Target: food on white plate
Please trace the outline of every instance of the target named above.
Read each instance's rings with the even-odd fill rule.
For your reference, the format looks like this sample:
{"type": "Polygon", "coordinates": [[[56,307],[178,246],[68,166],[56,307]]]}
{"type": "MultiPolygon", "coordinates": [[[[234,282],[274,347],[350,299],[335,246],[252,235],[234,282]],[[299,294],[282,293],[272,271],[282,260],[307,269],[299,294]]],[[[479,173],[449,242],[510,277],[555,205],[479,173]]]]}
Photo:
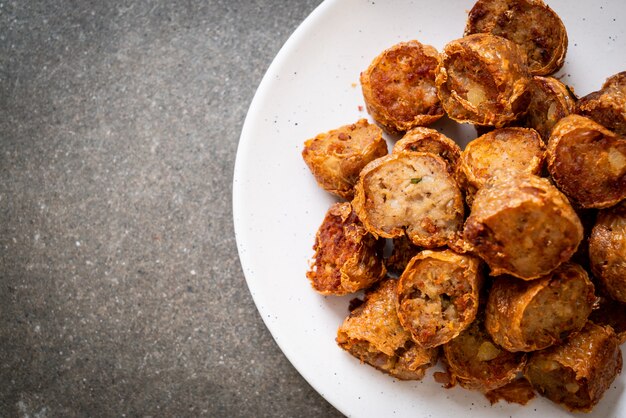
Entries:
{"type": "Polygon", "coordinates": [[[413,257],[400,277],[398,284],[398,316],[403,327],[409,331],[414,341],[420,346],[426,348],[436,347],[446,343],[457,336],[472,323],[478,311],[480,290],[483,283],[482,263],[478,258],[467,254],[461,255],[448,249],[439,251],[425,250],[413,257]]]}
{"type": "Polygon", "coordinates": [[[536,397],[534,389],[525,377],[521,377],[505,385],[485,393],[485,397],[489,400],[492,405],[496,403],[500,400],[504,400],[510,403],[516,403],[521,405],[525,405],[536,397]]]}
{"type": "Polygon", "coordinates": [[[549,139],[547,153],[547,167],[556,185],[571,199],[577,204],[584,208],[604,208],[612,206],[626,198],[626,138],[619,136],[591,119],[576,114],[572,114],[560,120],[555,126],[549,139]]]}
{"type": "Polygon", "coordinates": [[[550,75],[562,67],[567,50],[568,40],[566,29],[561,19],[550,7],[540,0],[478,0],[469,13],[468,19],[465,30],[465,35],[477,33],[489,33],[509,39],[521,47],[528,59],[530,72],[534,75],[550,75]]]}
{"type": "Polygon", "coordinates": [[[545,147],[541,138],[535,130],[521,127],[506,127],[493,130],[469,142],[461,154],[457,167],[457,179],[466,193],[466,201],[471,207],[476,191],[484,186],[488,180],[497,175],[503,176],[507,173],[517,174],[522,173],[540,175],[543,167],[545,147]]]}
{"type": "Polygon", "coordinates": [[[502,127],[518,119],[527,108],[529,101],[528,87],[530,76],[526,57],[517,45],[504,38],[488,34],[474,34],[449,42],[443,49],[436,77],[437,90],[443,107],[449,117],[457,122],[502,127]]]}
{"type": "Polygon", "coordinates": [[[418,127],[410,130],[399,140],[393,145],[392,153],[397,153],[402,151],[425,152],[434,154],[440,156],[448,165],[448,171],[453,175],[455,175],[457,163],[461,153],[459,145],[451,139],[443,134],[431,128],[418,127]]]}
{"type": "Polygon", "coordinates": [[[363,303],[351,312],[338,329],[336,340],[339,346],[360,360],[394,377],[404,380],[419,380],[423,378],[427,368],[436,364],[439,350],[418,347],[412,340],[409,333],[400,325],[396,312],[396,294],[397,280],[389,278],[384,280],[366,292],[363,303]]]}
{"type": "Polygon", "coordinates": [[[612,76],[607,79],[600,90],[589,94],[581,98],[576,104],[576,113],[590,118],[612,131],[622,136],[626,136],[626,70],[612,76]]]}
{"type": "Polygon", "coordinates": [[[613,299],[620,302],[626,303],[626,201],[608,209],[599,210],[596,222],[592,230],[589,240],[589,254],[591,269],[595,277],[601,284],[605,292],[613,299]]]}
{"type": "Polygon", "coordinates": [[[485,327],[497,345],[511,352],[526,352],[540,350],[562,342],[571,334],[580,330],[585,324],[591,312],[595,301],[594,286],[583,268],[575,263],[565,263],[551,273],[536,280],[527,281],[504,275],[495,278],[490,290],[485,310],[485,327]]]}
{"type": "Polygon", "coordinates": [[[520,352],[514,353],[503,349],[494,343],[484,327],[483,315],[479,314],[472,324],[459,335],[443,346],[443,358],[447,373],[450,375],[450,385],[458,384],[466,389],[477,390],[485,393],[501,387],[514,381],[522,371],[526,363],[526,353],[520,352]]]}
{"type": "Polygon", "coordinates": [[[359,218],[367,230],[376,236],[387,238],[396,238],[407,235],[414,244],[427,248],[439,247],[454,239],[462,227],[464,211],[462,194],[454,178],[449,174],[447,165],[443,159],[431,153],[403,151],[385,156],[371,162],[362,171],[355,189],[355,197],[352,203],[359,218]]]}
{"type": "Polygon", "coordinates": [[[549,139],[552,130],[555,124],[562,118],[574,112],[576,102],[576,98],[573,94],[572,90],[556,78],[550,77],[534,76],[529,84],[530,101],[523,120],[524,126],[537,130],[546,144],[549,139]]]}
{"type": "Polygon", "coordinates": [[[608,78],[600,90],[578,100],[569,87],[548,75],[562,66],[567,47],[567,34],[559,17],[541,0],[479,0],[469,13],[464,37],[447,43],[441,54],[416,40],[401,42],[380,53],[359,76],[368,113],[382,129],[364,119],[306,140],[302,155],[321,187],[348,202],[332,204],[316,234],[313,259],[306,274],[314,290],[324,295],[344,295],[364,290],[364,301],[352,299],[349,314],[337,331],[336,344],[360,360],[400,380],[421,380],[442,351],[445,371],[432,374],[445,387],[460,386],[483,393],[492,404],[502,399],[524,405],[538,393],[572,411],[591,411],[622,369],[620,343],[626,341],[626,151],[625,127],[626,71],[608,78]],[[480,134],[462,150],[451,138],[427,126],[446,114],[453,121],[473,124],[480,134]],[[384,134],[393,144],[392,152],[388,155],[384,134]]]}
{"type": "Polygon", "coordinates": [[[568,261],[575,252],[583,237],[583,228],[580,220],[565,196],[546,179],[531,175],[494,177],[476,193],[470,214],[465,224],[463,237],[486,262],[490,266],[492,276],[507,274],[526,280],[536,279],[551,272],[564,262],[568,261]]]}
{"type": "Polygon", "coordinates": [[[334,203],[327,212],[324,219],[317,232],[314,246],[315,254],[307,275],[314,290],[324,295],[342,295],[352,293],[369,287],[386,276],[386,269],[381,257],[377,254],[382,250],[382,243],[376,240],[362,225],[349,202],[334,203]]]}
{"type": "Polygon", "coordinates": [[[435,85],[435,72],[439,62],[439,53],[435,48],[429,45],[425,45],[415,40],[401,42],[387,49],[375,57],[367,69],[361,73],[360,78],[364,100],[368,111],[375,121],[392,134],[399,134],[417,126],[426,126],[436,121],[444,115],[437,93],[435,85]]]}
{"type": "Polygon", "coordinates": [[[335,195],[348,200],[353,198],[355,184],[361,170],[367,163],[388,153],[387,145],[382,135],[382,130],[374,124],[370,124],[366,119],[360,119],[356,123],[343,126],[325,133],[319,134],[315,137],[306,141],[302,153],[303,158],[320,186],[327,191],[335,195]]]}
{"type": "Polygon", "coordinates": [[[535,352],[531,355],[525,370],[525,375],[539,393],[556,403],[571,411],[589,412],[598,402],[620,372],[622,368],[622,354],[619,346],[619,342],[612,328],[599,326],[588,322],[580,332],[573,335],[561,345],[554,346],[547,349],[535,352]]]}

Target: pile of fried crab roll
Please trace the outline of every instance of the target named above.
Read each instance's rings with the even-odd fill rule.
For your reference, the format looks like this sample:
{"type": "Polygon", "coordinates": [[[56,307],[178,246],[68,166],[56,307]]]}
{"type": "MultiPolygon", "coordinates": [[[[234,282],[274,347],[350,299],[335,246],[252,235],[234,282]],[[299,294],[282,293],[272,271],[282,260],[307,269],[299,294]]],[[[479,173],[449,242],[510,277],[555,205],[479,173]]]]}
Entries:
{"type": "Polygon", "coordinates": [[[569,39],[560,17],[540,0],[479,0],[470,11],[463,36],[446,44],[441,52],[416,40],[398,43],[378,55],[360,75],[364,103],[375,124],[364,118],[305,140],[302,156],[318,184],[338,198],[328,210],[318,230],[307,276],[314,290],[324,295],[356,294],[335,339],[339,346],[360,360],[402,381],[423,379],[428,368],[442,362],[433,378],[446,387],[459,386],[482,392],[493,403],[501,399],[525,405],[537,393],[571,411],[590,412],[622,370],[621,343],[626,340],[626,71],[610,76],[597,91],[578,98],[572,89],[552,76],[563,65],[569,39]],[[476,126],[477,136],[462,150],[454,140],[427,126],[443,117],[476,126]]]}

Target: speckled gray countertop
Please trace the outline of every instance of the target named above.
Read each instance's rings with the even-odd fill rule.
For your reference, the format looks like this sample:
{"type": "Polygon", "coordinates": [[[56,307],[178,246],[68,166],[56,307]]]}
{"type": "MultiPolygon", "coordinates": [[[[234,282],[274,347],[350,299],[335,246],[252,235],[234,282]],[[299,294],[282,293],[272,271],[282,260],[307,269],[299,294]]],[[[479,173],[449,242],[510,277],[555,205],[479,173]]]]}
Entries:
{"type": "Polygon", "coordinates": [[[277,347],[253,304],[239,263],[233,231],[231,197],[233,168],[240,131],[250,102],[265,70],[288,36],[317,5],[319,0],[295,2],[211,0],[210,1],[0,1],[0,416],[44,417],[109,416],[327,417],[340,415],[299,376],[277,347]]]}

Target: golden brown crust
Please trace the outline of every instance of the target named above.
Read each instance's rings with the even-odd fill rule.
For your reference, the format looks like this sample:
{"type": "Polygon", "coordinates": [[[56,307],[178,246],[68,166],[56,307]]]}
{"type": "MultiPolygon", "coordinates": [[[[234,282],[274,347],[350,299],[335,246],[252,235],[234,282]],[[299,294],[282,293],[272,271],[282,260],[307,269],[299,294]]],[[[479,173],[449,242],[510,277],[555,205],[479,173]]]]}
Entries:
{"type": "Polygon", "coordinates": [[[566,262],[553,272],[536,280],[526,281],[507,276],[500,276],[495,279],[491,288],[485,312],[485,326],[495,343],[511,352],[540,350],[561,342],[573,332],[579,331],[585,324],[595,302],[594,287],[584,269],[578,265],[566,262]]]}
{"type": "Polygon", "coordinates": [[[583,237],[583,227],[578,217],[565,196],[546,179],[530,175],[521,175],[513,177],[494,178],[478,191],[475,197],[470,215],[466,221],[463,234],[465,240],[473,246],[473,250],[485,260],[491,269],[491,275],[509,274],[527,280],[534,279],[549,273],[573,255],[583,237]]]}
{"type": "Polygon", "coordinates": [[[317,232],[314,247],[315,253],[311,268],[306,274],[316,292],[327,295],[343,295],[367,288],[386,276],[386,270],[382,261],[378,254],[380,246],[375,237],[369,234],[358,219],[349,202],[335,204],[330,208],[317,232]]]}
{"type": "Polygon", "coordinates": [[[424,250],[411,259],[398,282],[398,317],[402,326],[410,332],[414,341],[421,347],[430,348],[444,344],[458,335],[471,324],[477,314],[479,302],[479,293],[483,280],[481,262],[477,257],[457,254],[450,250],[424,250]]]}
{"type": "Polygon", "coordinates": [[[354,208],[367,230],[377,236],[388,238],[396,238],[406,234],[415,245],[430,248],[442,246],[452,239],[462,227],[464,208],[462,195],[456,182],[447,171],[447,164],[438,156],[429,153],[404,151],[387,155],[368,164],[362,171],[355,189],[354,208]]]}
{"type": "Polygon", "coordinates": [[[626,201],[611,208],[599,211],[595,225],[592,230],[589,240],[589,251],[590,263],[593,274],[601,283],[603,288],[611,298],[621,302],[626,302],[626,201]]]}
{"type": "Polygon", "coordinates": [[[399,275],[403,272],[410,260],[422,250],[421,248],[412,243],[410,239],[405,235],[392,240],[393,247],[390,256],[385,260],[385,264],[388,270],[399,275]]]}
{"type": "Polygon", "coordinates": [[[456,167],[461,151],[459,145],[451,139],[443,134],[433,129],[422,127],[418,127],[410,130],[393,146],[392,153],[397,153],[402,151],[425,152],[434,154],[440,156],[448,165],[448,171],[455,176],[456,167]]]}
{"type": "MultiPolygon", "coordinates": [[[[589,255],[588,247],[590,234],[596,220],[597,209],[585,209],[578,207],[574,207],[575,210],[583,226],[583,238],[576,251],[572,256],[570,260],[571,261],[581,265],[586,271],[590,272],[589,255]]],[[[592,276],[592,282],[594,279],[592,276]]]]}
{"type": "Polygon", "coordinates": [[[516,403],[521,405],[525,405],[536,396],[533,388],[526,378],[519,378],[506,385],[488,392],[485,395],[492,405],[502,399],[510,403],[516,403]]]}
{"type": "Polygon", "coordinates": [[[568,39],[565,26],[557,14],[541,0],[478,0],[469,13],[468,19],[465,30],[465,35],[477,33],[489,33],[506,38],[514,42],[522,48],[528,58],[530,71],[534,75],[546,75],[554,73],[563,66],[568,44],[568,39]]]}
{"type": "Polygon", "coordinates": [[[602,89],[614,88],[621,89],[623,93],[626,86],[626,71],[622,71],[611,76],[607,78],[602,86],[602,89]]]}
{"type": "Polygon", "coordinates": [[[549,77],[534,76],[531,81],[529,88],[530,94],[530,102],[524,118],[524,125],[538,131],[542,138],[546,143],[549,139],[552,129],[557,122],[564,117],[574,112],[576,103],[576,99],[570,89],[565,85],[555,78],[549,77]]]}
{"type": "Polygon", "coordinates": [[[626,198],[626,139],[622,138],[590,119],[579,115],[573,114],[562,119],[555,125],[548,143],[547,158],[548,169],[557,186],[569,197],[585,208],[604,208],[612,206],[626,198]]]}
{"type": "Polygon", "coordinates": [[[626,70],[608,78],[600,90],[589,94],[581,98],[576,105],[576,113],[590,118],[602,125],[606,128],[622,136],[626,136],[626,70]]]}
{"type": "Polygon", "coordinates": [[[366,292],[364,303],[350,313],[338,330],[336,341],[339,346],[361,360],[386,373],[403,380],[418,380],[423,378],[426,369],[436,363],[438,351],[434,349],[423,349],[415,345],[407,331],[400,325],[396,311],[396,280],[390,279],[385,279],[376,287],[366,292]]]}
{"type": "Polygon", "coordinates": [[[564,344],[533,353],[530,358],[525,370],[525,375],[539,393],[556,403],[571,411],[588,412],[596,405],[616,377],[621,371],[622,365],[622,356],[617,337],[610,327],[602,327],[588,322],[580,332],[573,335],[564,344]]]}
{"type": "Polygon", "coordinates": [[[462,387],[483,392],[487,392],[503,386],[513,381],[524,368],[526,361],[526,353],[512,353],[496,346],[485,329],[481,318],[477,318],[473,323],[458,336],[447,343],[443,347],[446,368],[451,377],[451,384],[458,382],[462,387]]]}
{"type": "Polygon", "coordinates": [[[514,120],[527,108],[529,98],[527,88],[530,77],[525,57],[515,44],[503,38],[487,34],[475,34],[447,43],[441,55],[441,63],[438,68],[436,79],[437,90],[443,107],[450,118],[462,123],[473,123],[479,125],[490,125],[501,127],[514,120]]]}
{"type": "Polygon", "coordinates": [[[382,136],[382,131],[378,126],[370,124],[366,119],[361,119],[355,123],[344,126],[319,135],[306,141],[302,153],[303,158],[320,186],[331,193],[348,200],[353,198],[355,184],[362,168],[371,161],[388,153],[387,145],[382,136]]]}
{"type": "Polygon", "coordinates": [[[543,166],[545,147],[538,133],[532,129],[516,127],[509,127],[505,128],[498,128],[475,139],[468,144],[461,154],[457,168],[457,179],[466,193],[466,201],[471,206],[475,192],[483,187],[485,183],[495,175],[504,176],[507,172],[516,173],[522,173],[540,175],[543,166]]]}
{"type": "Polygon", "coordinates": [[[598,325],[603,326],[610,326],[615,332],[620,344],[626,343],[626,303],[616,301],[606,296],[600,296],[594,305],[594,309],[590,315],[589,320],[598,325]]]}
{"type": "Polygon", "coordinates": [[[360,78],[363,94],[367,109],[374,119],[389,132],[395,134],[403,132],[417,126],[424,126],[434,122],[443,116],[443,111],[436,93],[435,82],[435,71],[439,61],[439,55],[436,49],[429,45],[424,45],[415,40],[407,42],[401,42],[384,51],[374,59],[366,71],[362,72],[360,78]]]}

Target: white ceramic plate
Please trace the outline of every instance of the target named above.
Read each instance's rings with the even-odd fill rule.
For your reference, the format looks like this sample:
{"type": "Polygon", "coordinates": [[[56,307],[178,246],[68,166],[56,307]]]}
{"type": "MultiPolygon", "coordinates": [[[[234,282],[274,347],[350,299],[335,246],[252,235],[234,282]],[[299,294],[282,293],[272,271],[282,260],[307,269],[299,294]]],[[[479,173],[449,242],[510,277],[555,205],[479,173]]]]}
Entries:
{"type": "MultiPolygon", "coordinates": [[[[239,254],[248,285],[263,319],[285,355],[316,390],[343,413],[350,416],[403,417],[563,417],[571,415],[548,401],[538,398],[525,407],[501,402],[491,407],[482,395],[459,388],[447,390],[433,380],[432,371],[420,382],[401,382],[359,362],[335,345],[336,330],[346,316],[349,297],[322,297],[312,290],[305,276],[316,231],[334,198],[318,187],[301,157],[303,142],[319,133],[367,117],[358,80],[359,74],[379,52],[397,42],[414,39],[441,49],[447,42],[462,35],[467,13],[474,1],[380,0],[330,0],[323,3],[306,19],[285,44],[267,72],[250,107],[240,139],[235,168],[233,189],[234,221],[239,254]]],[[[548,3],[561,17],[568,29],[569,45],[565,67],[557,74],[581,96],[599,88],[607,76],[626,69],[626,4],[623,0],[603,1],[552,0],[548,3]]],[[[618,378],[589,417],[626,417],[625,374],[618,378]]],[[[440,122],[436,127],[463,144],[474,137],[474,129],[440,122]]]]}

